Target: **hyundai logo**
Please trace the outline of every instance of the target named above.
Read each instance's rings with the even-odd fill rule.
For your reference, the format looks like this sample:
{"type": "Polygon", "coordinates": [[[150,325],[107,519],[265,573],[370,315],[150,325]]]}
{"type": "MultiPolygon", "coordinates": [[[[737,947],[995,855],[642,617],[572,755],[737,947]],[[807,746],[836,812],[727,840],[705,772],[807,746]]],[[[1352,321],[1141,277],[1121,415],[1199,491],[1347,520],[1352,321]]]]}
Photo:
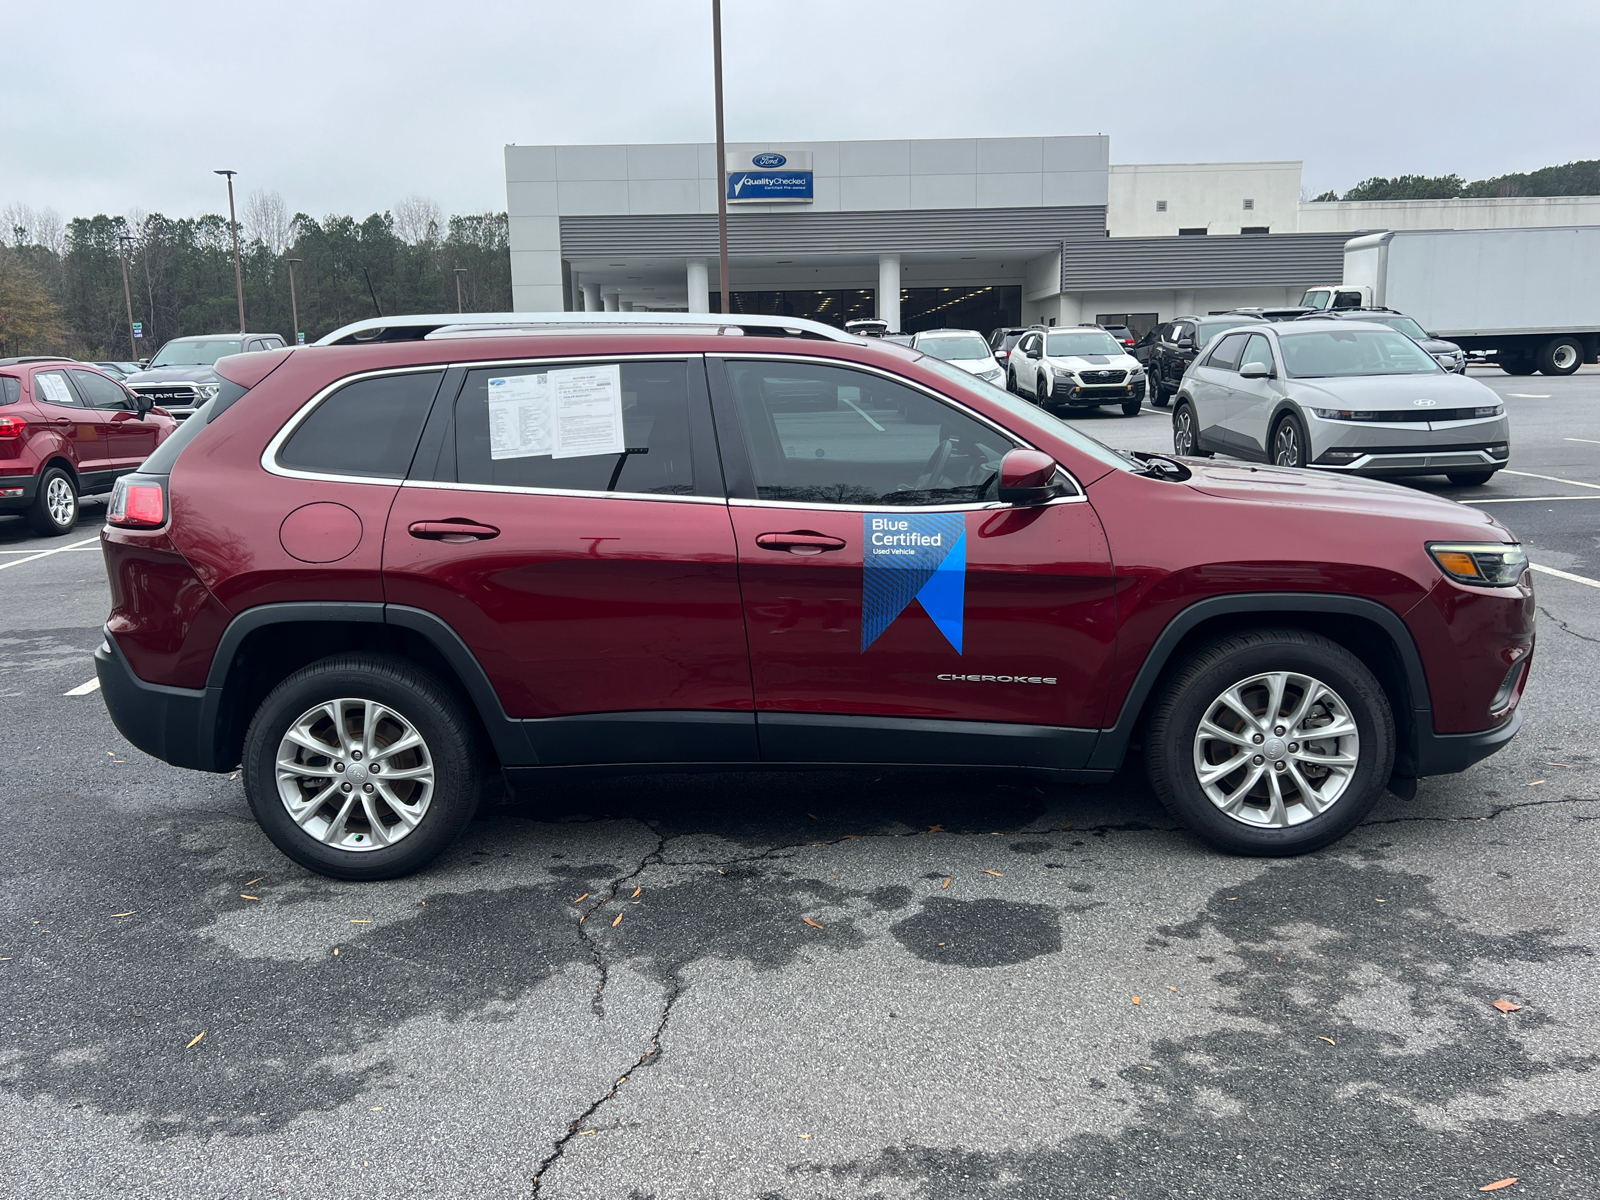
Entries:
{"type": "Polygon", "coordinates": [[[1414,399],[1414,405],[1419,406],[1435,406],[1436,401],[1432,399],[1414,399]]]}
{"type": "Polygon", "coordinates": [[[774,152],[767,152],[752,156],[751,161],[754,167],[762,169],[773,169],[780,168],[786,164],[787,158],[783,154],[774,152]]]}

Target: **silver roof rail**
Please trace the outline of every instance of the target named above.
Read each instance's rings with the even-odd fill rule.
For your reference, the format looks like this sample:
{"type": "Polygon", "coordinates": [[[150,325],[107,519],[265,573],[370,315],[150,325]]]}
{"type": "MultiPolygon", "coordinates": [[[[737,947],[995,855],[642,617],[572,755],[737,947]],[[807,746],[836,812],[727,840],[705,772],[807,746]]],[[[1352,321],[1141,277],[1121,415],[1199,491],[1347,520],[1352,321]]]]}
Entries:
{"type": "Polygon", "coordinates": [[[419,340],[437,333],[452,337],[503,334],[519,329],[593,328],[640,326],[659,328],[674,327],[696,327],[711,332],[720,327],[755,335],[806,337],[855,343],[862,339],[820,322],[790,317],[738,314],[647,312],[549,312],[543,313],[412,314],[363,320],[339,328],[312,343],[317,346],[419,340]]]}

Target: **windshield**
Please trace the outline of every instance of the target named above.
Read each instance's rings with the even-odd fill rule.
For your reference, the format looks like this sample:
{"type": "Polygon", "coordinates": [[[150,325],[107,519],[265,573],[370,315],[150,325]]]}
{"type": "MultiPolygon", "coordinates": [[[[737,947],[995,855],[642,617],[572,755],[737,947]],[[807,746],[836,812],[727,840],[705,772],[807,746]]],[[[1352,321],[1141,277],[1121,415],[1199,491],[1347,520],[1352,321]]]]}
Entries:
{"type": "Polygon", "coordinates": [[[1441,373],[1438,364],[1411,339],[1397,332],[1353,329],[1301,333],[1282,336],[1280,343],[1288,375],[1297,378],[1318,378],[1441,373]]]}
{"type": "Polygon", "coordinates": [[[1142,464],[1111,448],[1038,407],[1003,389],[963,370],[926,356],[921,363],[952,385],[952,394],[959,398],[965,393],[977,395],[1004,409],[1014,430],[1026,436],[1030,430],[1036,430],[1068,442],[1077,449],[1109,467],[1124,470],[1142,470],[1142,464]]]}
{"type": "Polygon", "coordinates": [[[1101,331],[1052,333],[1047,336],[1046,356],[1052,357],[1121,355],[1123,351],[1122,346],[1108,333],[1101,331]]]}
{"type": "Polygon", "coordinates": [[[242,343],[239,339],[208,339],[172,341],[162,348],[151,364],[151,368],[193,366],[212,366],[221,357],[241,353],[242,343]]]}
{"type": "Polygon", "coordinates": [[[1211,323],[1201,322],[1197,324],[1195,339],[1196,349],[1203,348],[1213,338],[1219,334],[1228,330],[1237,328],[1242,325],[1257,324],[1254,320],[1247,318],[1232,322],[1223,322],[1211,323]]]}
{"type": "Polygon", "coordinates": [[[1326,309],[1331,302],[1331,293],[1325,289],[1316,289],[1305,292],[1300,302],[1301,306],[1320,310],[1326,309]]]}
{"type": "Polygon", "coordinates": [[[1390,317],[1388,318],[1378,318],[1379,321],[1415,340],[1419,341],[1427,339],[1429,336],[1414,319],[1407,317],[1390,317]]]}
{"type": "Polygon", "coordinates": [[[916,341],[917,349],[943,360],[965,360],[987,358],[991,352],[987,343],[977,334],[927,336],[916,341]]]}

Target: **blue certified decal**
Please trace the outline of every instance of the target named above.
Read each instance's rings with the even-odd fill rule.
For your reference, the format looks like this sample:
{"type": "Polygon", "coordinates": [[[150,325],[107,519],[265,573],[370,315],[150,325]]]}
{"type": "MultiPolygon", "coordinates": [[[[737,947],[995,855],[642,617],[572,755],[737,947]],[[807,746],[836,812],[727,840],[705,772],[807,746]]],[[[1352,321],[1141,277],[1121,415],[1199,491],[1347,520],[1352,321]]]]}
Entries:
{"type": "Polygon", "coordinates": [[[772,152],[756,154],[750,160],[753,166],[767,170],[779,168],[785,165],[788,160],[783,154],[772,152]]]}
{"type": "Polygon", "coordinates": [[[959,513],[901,513],[864,513],[863,543],[864,549],[862,647],[863,653],[913,601],[918,602],[959,655],[962,651],[966,557],[964,516],[959,513]]]}

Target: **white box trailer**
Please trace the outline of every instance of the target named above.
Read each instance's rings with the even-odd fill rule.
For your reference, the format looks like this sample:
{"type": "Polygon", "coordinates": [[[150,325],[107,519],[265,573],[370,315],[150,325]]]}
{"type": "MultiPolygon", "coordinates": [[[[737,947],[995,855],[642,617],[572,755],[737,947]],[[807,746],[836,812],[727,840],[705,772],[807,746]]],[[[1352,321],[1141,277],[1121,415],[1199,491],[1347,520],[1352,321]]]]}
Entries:
{"type": "Polygon", "coordinates": [[[1472,351],[1488,351],[1509,374],[1571,374],[1583,362],[1595,363],[1600,340],[1600,225],[1501,229],[1394,231],[1355,237],[1346,243],[1341,286],[1310,289],[1302,303],[1324,308],[1372,305],[1393,308],[1413,318],[1429,332],[1472,351]]]}

